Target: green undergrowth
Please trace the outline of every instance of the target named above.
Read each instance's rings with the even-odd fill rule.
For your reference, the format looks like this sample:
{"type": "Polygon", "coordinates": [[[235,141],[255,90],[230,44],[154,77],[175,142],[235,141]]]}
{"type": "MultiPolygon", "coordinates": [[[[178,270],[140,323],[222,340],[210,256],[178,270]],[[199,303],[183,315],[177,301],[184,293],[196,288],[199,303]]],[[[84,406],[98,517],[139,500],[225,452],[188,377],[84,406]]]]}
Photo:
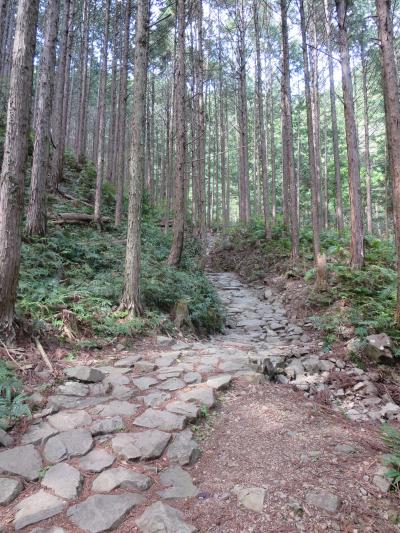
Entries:
{"type": "MultiPolygon", "coordinates": [[[[106,221],[101,230],[94,225],[57,225],[50,223],[48,234],[45,238],[34,238],[24,241],[22,249],[22,260],[17,309],[20,316],[29,320],[34,330],[53,332],[62,340],[66,338],[79,340],[90,344],[94,338],[107,339],[139,335],[155,329],[172,331],[173,325],[169,317],[178,300],[184,300],[188,306],[190,319],[197,332],[206,333],[221,329],[223,322],[222,309],[216,293],[202,271],[199,260],[200,247],[195,240],[187,238],[181,267],[177,269],[166,266],[172,236],[159,226],[157,213],[145,203],[143,213],[141,292],[146,311],[144,316],[129,320],[124,312],[117,311],[122,292],[125,250],[126,222],[118,229],[113,228],[114,196],[113,186],[106,182],[103,197],[103,212],[106,221]]],[[[56,195],[49,199],[51,218],[57,213],[70,212],[92,213],[95,178],[95,170],[90,163],[81,167],[68,155],[65,162],[65,181],[60,188],[64,196],[56,195]]]]}
{"type": "Polygon", "coordinates": [[[26,397],[23,391],[23,384],[16,376],[14,372],[4,361],[0,360],[0,429],[6,429],[12,425],[14,421],[25,416],[30,416],[31,414],[30,410],[26,403],[26,397]]]}
{"type": "MultiPolygon", "coordinates": [[[[314,317],[314,324],[325,334],[325,348],[328,350],[345,329],[351,327],[355,335],[361,339],[372,333],[386,332],[400,347],[400,332],[395,323],[396,287],[395,252],[393,241],[369,235],[365,236],[365,266],[359,270],[354,270],[349,267],[349,234],[344,234],[341,238],[336,231],[326,231],[321,233],[321,251],[326,254],[328,267],[328,288],[323,291],[316,291],[313,287],[315,276],[313,261],[312,229],[308,226],[300,230],[300,258],[294,266],[290,260],[291,240],[280,221],[272,230],[271,240],[266,240],[264,234],[264,224],[260,221],[254,221],[248,225],[236,225],[224,237],[234,249],[243,248],[245,254],[250,250],[256,249],[259,255],[265,259],[265,269],[274,269],[291,276],[305,279],[310,284],[309,305],[323,311],[314,317]]],[[[258,277],[265,275],[265,270],[258,277]]]]}

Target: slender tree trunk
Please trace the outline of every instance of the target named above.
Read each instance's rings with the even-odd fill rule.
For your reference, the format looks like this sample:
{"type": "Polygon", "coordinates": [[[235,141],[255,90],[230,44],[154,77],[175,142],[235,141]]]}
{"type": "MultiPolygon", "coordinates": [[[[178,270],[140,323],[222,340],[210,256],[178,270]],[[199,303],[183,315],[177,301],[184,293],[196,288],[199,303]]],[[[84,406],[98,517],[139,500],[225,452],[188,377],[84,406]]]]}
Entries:
{"type": "Polygon", "coordinates": [[[120,307],[129,311],[130,315],[137,315],[142,313],[142,305],[140,297],[140,265],[142,201],[145,176],[144,159],[145,155],[144,148],[145,116],[149,42],[149,0],[138,0],[137,6],[134,63],[135,75],[133,91],[133,116],[131,150],[129,165],[129,172],[130,180],[127,240],[125,266],[124,292],[122,298],[120,307]]]}
{"type": "Polygon", "coordinates": [[[49,167],[50,125],[54,81],[55,54],[58,31],[60,0],[48,0],[45,16],[45,27],[43,51],[41,56],[38,87],[38,93],[35,126],[35,137],[30,189],[30,197],[27,215],[26,232],[30,234],[45,235],[47,231],[46,184],[49,167]]]}
{"type": "Polygon", "coordinates": [[[125,8],[124,33],[123,56],[122,67],[120,77],[119,109],[120,139],[120,148],[118,152],[117,177],[116,180],[116,196],[115,219],[115,226],[118,227],[121,223],[123,204],[123,198],[125,178],[125,154],[126,132],[126,118],[127,96],[127,81],[128,73],[129,51],[129,35],[131,8],[131,0],[127,0],[125,8]]]}
{"type": "Polygon", "coordinates": [[[346,24],[347,0],[336,0],[336,7],[339,29],[339,45],[341,61],[343,94],[346,135],[350,202],[351,232],[351,243],[350,247],[351,257],[351,267],[357,269],[362,267],[364,262],[364,236],[362,220],[361,195],[360,190],[360,176],[359,153],[355,115],[348,43],[346,24]]]}
{"type": "Polygon", "coordinates": [[[289,199],[289,210],[290,226],[292,245],[292,256],[293,260],[297,260],[299,253],[299,230],[297,214],[297,191],[294,164],[293,137],[291,96],[290,83],[289,50],[288,37],[287,12],[287,0],[280,0],[281,12],[282,38],[282,67],[281,91],[282,99],[282,117],[284,122],[285,136],[283,140],[287,147],[284,155],[288,158],[285,167],[288,173],[289,199]]]}
{"type": "Polygon", "coordinates": [[[274,108],[273,91],[272,80],[271,78],[270,97],[270,139],[269,146],[270,144],[271,162],[271,195],[272,217],[272,223],[275,224],[276,220],[276,156],[275,149],[276,151],[275,138],[275,123],[274,108]]]}
{"type": "Polygon", "coordinates": [[[383,87],[385,106],[386,130],[390,171],[392,182],[395,238],[397,257],[397,302],[396,317],[397,325],[400,326],[400,99],[397,70],[395,57],[393,31],[391,16],[391,4],[390,0],[376,0],[376,6],[381,56],[383,87]]]}
{"type": "Polygon", "coordinates": [[[97,153],[97,162],[96,169],[97,171],[94,209],[94,219],[99,223],[101,216],[102,192],[103,188],[104,172],[105,146],[105,135],[106,123],[105,108],[108,56],[109,26],[111,0],[104,0],[105,12],[105,25],[103,41],[100,78],[99,85],[99,135],[97,153]]]}
{"type": "Polygon", "coordinates": [[[113,175],[114,163],[116,155],[115,146],[115,139],[117,135],[118,120],[117,119],[117,105],[118,87],[117,70],[119,27],[120,9],[120,5],[116,3],[114,15],[112,43],[112,57],[111,80],[111,103],[108,135],[107,158],[107,166],[106,177],[110,182],[115,182],[115,176],[113,175]]]}
{"type": "Polygon", "coordinates": [[[21,244],[21,228],[23,209],[24,183],[28,144],[29,123],[30,118],[33,64],[35,45],[36,28],[39,5],[39,0],[20,0],[18,7],[12,59],[12,64],[3,160],[0,177],[0,338],[7,340],[13,338],[13,322],[19,272],[21,244]]]}
{"type": "Polygon", "coordinates": [[[168,260],[168,264],[172,266],[178,266],[182,255],[184,240],[185,214],[185,157],[186,149],[185,112],[185,86],[186,86],[185,73],[185,0],[177,0],[177,57],[175,78],[176,88],[175,100],[176,108],[176,159],[175,182],[174,214],[173,231],[173,240],[168,260]]]}
{"type": "Polygon", "coordinates": [[[86,143],[87,133],[86,129],[87,113],[88,85],[88,61],[89,39],[89,0],[83,0],[83,25],[82,48],[81,56],[82,80],[79,103],[78,127],[77,136],[77,146],[76,153],[77,159],[80,164],[84,163],[86,152],[86,143]]]}
{"type": "Polygon", "coordinates": [[[367,76],[367,67],[365,55],[365,48],[363,40],[363,37],[361,37],[360,47],[361,51],[362,78],[363,100],[364,124],[365,159],[366,181],[366,196],[367,226],[367,231],[370,235],[373,231],[372,212],[372,193],[371,189],[372,169],[369,140],[370,135],[369,132],[369,110],[368,99],[367,76]]]}

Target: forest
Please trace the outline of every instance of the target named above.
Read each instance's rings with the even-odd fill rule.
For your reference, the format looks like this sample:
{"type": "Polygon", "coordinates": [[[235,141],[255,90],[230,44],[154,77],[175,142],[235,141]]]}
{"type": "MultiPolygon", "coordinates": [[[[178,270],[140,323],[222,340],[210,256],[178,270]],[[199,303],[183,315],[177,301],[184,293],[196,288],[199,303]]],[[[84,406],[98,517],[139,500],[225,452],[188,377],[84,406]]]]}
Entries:
{"type": "Polygon", "coordinates": [[[5,526],[18,530],[37,523],[48,531],[96,531],[187,532],[274,531],[274,519],[286,531],[398,531],[400,516],[395,510],[400,479],[400,250],[400,5],[391,0],[0,0],[0,506],[4,506],[5,526]],[[276,468],[275,477],[293,481],[282,506],[269,496],[273,475],[257,465],[260,452],[276,468]],[[226,446],[225,464],[239,464],[249,477],[221,472],[217,450],[226,446]],[[324,468],[319,461],[330,428],[328,447],[343,455],[324,468]],[[333,486],[306,487],[314,467],[317,479],[334,478],[333,486]],[[246,462],[239,452],[241,438],[255,441],[246,462]],[[297,475],[288,466],[295,452],[306,465],[297,475]],[[355,478],[365,485],[356,501],[349,495],[355,478]],[[308,438],[319,452],[311,456],[303,440],[308,438]],[[299,432],[295,449],[286,438],[290,432],[299,432]],[[274,425],[286,428],[282,437],[272,431],[274,425]],[[205,505],[212,496],[216,502],[209,514],[205,505]],[[227,436],[240,431],[235,443],[227,436]]]}

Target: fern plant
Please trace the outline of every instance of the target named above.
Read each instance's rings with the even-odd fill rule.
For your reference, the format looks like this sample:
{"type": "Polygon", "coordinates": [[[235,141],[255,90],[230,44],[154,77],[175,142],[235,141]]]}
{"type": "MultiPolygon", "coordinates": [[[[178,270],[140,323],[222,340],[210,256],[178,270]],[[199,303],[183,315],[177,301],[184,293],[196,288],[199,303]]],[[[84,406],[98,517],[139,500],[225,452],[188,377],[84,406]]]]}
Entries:
{"type": "Polygon", "coordinates": [[[390,467],[386,474],[387,477],[391,480],[392,486],[395,490],[398,490],[400,486],[400,431],[393,427],[388,424],[383,424],[382,431],[383,439],[386,444],[390,450],[390,453],[384,456],[384,463],[390,467]]]}
{"type": "Polygon", "coordinates": [[[11,421],[27,416],[32,416],[29,407],[26,403],[26,397],[23,391],[22,383],[16,376],[14,372],[2,361],[0,361],[0,427],[7,428],[11,421]]]}

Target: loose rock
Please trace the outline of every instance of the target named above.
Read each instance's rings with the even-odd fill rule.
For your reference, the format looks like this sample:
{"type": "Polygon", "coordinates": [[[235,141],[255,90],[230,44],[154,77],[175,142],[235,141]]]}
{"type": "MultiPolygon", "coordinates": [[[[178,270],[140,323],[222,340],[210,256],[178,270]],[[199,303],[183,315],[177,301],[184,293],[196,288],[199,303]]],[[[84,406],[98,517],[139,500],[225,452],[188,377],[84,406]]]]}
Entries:
{"type": "Polygon", "coordinates": [[[77,469],[66,463],[62,463],[53,466],[47,471],[42,481],[42,485],[52,490],[56,495],[66,499],[75,499],[81,491],[83,478],[77,469]]]}
{"type": "Polygon", "coordinates": [[[67,504],[58,497],[50,494],[41,489],[40,491],[35,493],[19,502],[15,508],[17,512],[13,523],[16,530],[19,530],[27,526],[57,515],[63,511],[67,504]]]}
{"type": "Polygon", "coordinates": [[[183,519],[183,514],[179,511],[161,502],[156,502],[146,509],[142,515],[135,521],[141,533],[196,533],[198,530],[193,526],[184,522],[183,519]]]}

